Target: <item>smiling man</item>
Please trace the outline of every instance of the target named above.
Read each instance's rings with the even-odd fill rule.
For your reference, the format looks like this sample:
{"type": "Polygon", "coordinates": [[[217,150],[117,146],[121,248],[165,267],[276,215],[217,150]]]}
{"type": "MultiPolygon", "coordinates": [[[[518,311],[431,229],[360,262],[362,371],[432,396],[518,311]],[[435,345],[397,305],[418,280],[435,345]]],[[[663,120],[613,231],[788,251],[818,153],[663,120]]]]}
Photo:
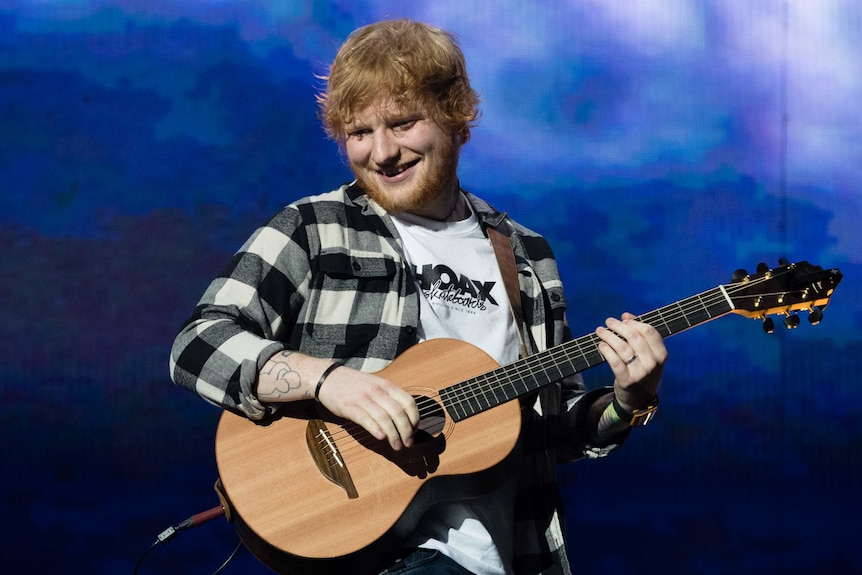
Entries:
{"type": "MultiPolygon", "coordinates": [[[[545,240],[461,188],[457,173],[459,153],[478,117],[478,95],[470,85],[462,52],[452,34],[421,23],[395,19],[354,31],[339,51],[319,100],[325,129],[343,148],[356,180],[331,192],[295,200],[252,234],[222,274],[212,282],[175,341],[171,357],[172,379],[210,401],[261,423],[275,418],[284,402],[318,402],[330,412],[360,425],[388,450],[411,450],[421,418],[416,399],[399,385],[375,374],[412,346],[435,338],[454,338],[477,346],[502,365],[569,340],[565,317],[565,298],[553,253],[545,240]],[[516,262],[518,300],[511,306],[497,254],[488,237],[499,229],[510,239],[503,247],[516,262]]],[[[569,574],[555,464],[608,453],[655,410],[660,377],[667,353],[656,330],[626,314],[596,329],[600,350],[614,374],[613,385],[588,391],[578,375],[554,382],[519,399],[523,421],[511,473],[502,484],[466,499],[445,498],[428,507],[411,532],[377,569],[389,574],[569,574]]]]}

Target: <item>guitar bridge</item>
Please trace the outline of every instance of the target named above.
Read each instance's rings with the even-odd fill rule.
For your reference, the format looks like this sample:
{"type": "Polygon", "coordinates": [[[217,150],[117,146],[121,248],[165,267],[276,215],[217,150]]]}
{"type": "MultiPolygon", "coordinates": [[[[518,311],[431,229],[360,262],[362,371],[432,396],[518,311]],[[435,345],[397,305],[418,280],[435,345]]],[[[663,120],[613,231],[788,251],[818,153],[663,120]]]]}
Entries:
{"type": "Polygon", "coordinates": [[[320,471],[328,480],[342,488],[350,499],[358,498],[358,494],[345,462],[331,434],[327,428],[323,420],[316,418],[310,418],[306,430],[306,442],[311,455],[320,471]]]}

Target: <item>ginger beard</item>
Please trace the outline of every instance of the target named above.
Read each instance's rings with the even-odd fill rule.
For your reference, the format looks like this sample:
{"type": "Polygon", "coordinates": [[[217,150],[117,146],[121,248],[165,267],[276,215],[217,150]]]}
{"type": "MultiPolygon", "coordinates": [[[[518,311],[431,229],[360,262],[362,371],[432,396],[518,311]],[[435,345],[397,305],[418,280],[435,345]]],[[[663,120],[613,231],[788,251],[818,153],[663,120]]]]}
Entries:
{"type": "Polygon", "coordinates": [[[386,183],[378,171],[350,161],[350,167],[359,185],[365,192],[372,199],[388,213],[410,212],[420,215],[432,204],[443,196],[449,204],[454,201],[456,190],[458,158],[460,149],[460,138],[452,137],[441,142],[432,153],[421,156],[418,163],[410,168],[417,171],[407,181],[395,184],[386,183]],[[422,170],[417,170],[422,163],[422,170]]]}

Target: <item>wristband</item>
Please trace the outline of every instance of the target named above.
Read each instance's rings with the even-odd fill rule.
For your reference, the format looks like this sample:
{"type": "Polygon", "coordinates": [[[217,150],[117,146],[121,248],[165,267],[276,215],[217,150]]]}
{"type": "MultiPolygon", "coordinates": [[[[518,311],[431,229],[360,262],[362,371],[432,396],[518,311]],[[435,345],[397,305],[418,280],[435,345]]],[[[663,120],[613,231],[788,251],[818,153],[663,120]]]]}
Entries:
{"type": "Polygon", "coordinates": [[[335,369],[344,365],[341,361],[335,361],[324,370],[319,379],[316,385],[314,392],[314,399],[319,402],[319,393],[322,386],[326,379],[335,369]]]}
{"type": "Polygon", "coordinates": [[[658,396],[656,395],[653,400],[649,403],[647,407],[630,412],[621,407],[615,395],[611,404],[618,416],[629,425],[633,427],[637,427],[646,425],[653,418],[658,407],[658,396]]]}

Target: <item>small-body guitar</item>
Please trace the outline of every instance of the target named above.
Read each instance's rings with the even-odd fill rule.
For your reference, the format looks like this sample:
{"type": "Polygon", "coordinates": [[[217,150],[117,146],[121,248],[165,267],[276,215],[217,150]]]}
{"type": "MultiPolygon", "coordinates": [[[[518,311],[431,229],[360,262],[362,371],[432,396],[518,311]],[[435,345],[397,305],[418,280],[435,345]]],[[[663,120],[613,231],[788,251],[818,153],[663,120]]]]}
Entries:
{"type": "MultiPolygon", "coordinates": [[[[263,426],[226,411],[222,416],[215,436],[220,489],[229,516],[245,545],[267,566],[279,573],[374,574],[397,550],[402,540],[429,506],[439,501],[474,496],[493,488],[510,475],[509,457],[520,435],[520,398],[571,375],[603,363],[595,334],[589,334],[501,367],[484,352],[467,343],[449,339],[430,340],[414,346],[379,373],[415,397],[421,417],[416,446],[396,452],[351,422],[336,417],[315,402],[296,402],[282,407],[277,420],[263,426]]],[[[817,323],[842,275],[801,261],[774,269],[759,268],[758,274],[735,274],[734,281],[638,317],[666,337],[733,312],[771,322],[768,315],[785,314],[789,328],[798,323],[797,310],[809,310],[812,323],[817,323]]]]}

